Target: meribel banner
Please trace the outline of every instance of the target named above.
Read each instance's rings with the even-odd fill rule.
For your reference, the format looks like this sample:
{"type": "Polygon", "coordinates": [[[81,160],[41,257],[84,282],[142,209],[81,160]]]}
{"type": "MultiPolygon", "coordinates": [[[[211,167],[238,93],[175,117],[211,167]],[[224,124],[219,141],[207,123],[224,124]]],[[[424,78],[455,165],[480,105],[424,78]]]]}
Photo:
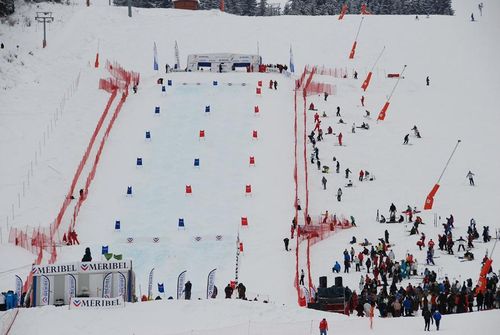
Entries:
{"type": "Polygon", "coordinates": [[[72,298],[69,305],[69,309],[89,309],[94,308],[92,309],[113,308],[121,308],[126,307],[122,296],[114,298],[72,298]]]}
{"type": "Polygon", "coordinates": [[[131,270],[132,265],[131,260],[124,260],[122,261],[110,261],[67,263],[60,264],[40,265],[33,265],[32,272],[34,276],[49,275],[78,274],[85,274],[111,272],[131,270]]]}

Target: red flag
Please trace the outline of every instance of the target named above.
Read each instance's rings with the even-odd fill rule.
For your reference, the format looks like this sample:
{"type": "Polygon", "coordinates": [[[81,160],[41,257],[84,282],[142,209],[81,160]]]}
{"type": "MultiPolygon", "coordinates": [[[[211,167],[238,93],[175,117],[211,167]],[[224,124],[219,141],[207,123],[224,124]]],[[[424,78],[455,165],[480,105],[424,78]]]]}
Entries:
{"type": "Polygon", "coordinates": [[[428,210],[432,209],[434,200],[434,197],[438,190],[440,186],[439,184],[435,184],[434,186],[428,195],[425,202],[424,206],[424,210],[428,210]]]}
{"type": "Polygon", "coordinates": [[[96,53],[96,57],[94,66],[96,67],[94,68],[98,68],[99,66],[99,53],[96,53]]]}
{"type": "Polygon", "coordinates": [[[383,121],[385,119],[386,113],[387,110],[390,104],[390,103],[391,102],[387,101],[380,112],[378,116],[377,120],[379,120],[383,121]]]}
{"type": "Polygon", "coordinates": [[[348,8],[346,4],[345,3],[342,7],[341,12],[338,18],[338,20],[342,20],[347,11],[348,8]]]}
{"type": "Polygon", "coordinates": [[[486,276],[488,273],[490,269],[492,263],[492,259],[490,259],[488,258],[484,264],[481,270],[480,275],[478,286],[479,284],[479,286],[476,292],[476,293],[481,292],[483,292],[483,294],[486,290],[487,281],[486,276]]]}
{"type": "Polygon", "coordinates": [[[367,76],[361,87],[365,92],[368,87],[369,86],[372,75],[372,72],[370,71],[367,76]]]}
{"type": "Polygon", "coordinates": [[[355,50],[357,45],[357,41],[354,41],[349,57],[349,59],[353,59],[355,54],[355,50]]]}

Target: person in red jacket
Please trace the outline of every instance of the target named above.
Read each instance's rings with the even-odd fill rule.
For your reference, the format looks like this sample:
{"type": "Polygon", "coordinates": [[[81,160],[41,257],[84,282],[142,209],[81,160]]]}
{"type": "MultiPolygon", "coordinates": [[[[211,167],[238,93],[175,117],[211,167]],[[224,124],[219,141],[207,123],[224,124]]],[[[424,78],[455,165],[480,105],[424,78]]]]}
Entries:
{"type": "Polygon", "coordinates": [[[362,181],[364,177],[364,171],[362,170],[360,170],[359,175],[359,181],[362,181]]]}
{"type": "Polygon", "coordinates": [[[325,318],[323,318],[319,325],[320,335],[327,335],[328,328],[328,324],[325,318]]]}

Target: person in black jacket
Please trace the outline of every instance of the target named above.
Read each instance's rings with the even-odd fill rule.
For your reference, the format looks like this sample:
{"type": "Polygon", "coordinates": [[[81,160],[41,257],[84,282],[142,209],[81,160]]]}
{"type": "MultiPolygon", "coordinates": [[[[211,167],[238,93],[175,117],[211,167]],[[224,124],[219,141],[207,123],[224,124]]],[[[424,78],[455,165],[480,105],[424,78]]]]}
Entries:
{"type": "Polygon", "coordinates": [[[82,259],[82,262],[91,262],[92,260],[91,252],[89,247],[88,246],[85,250],[85,253],[82,259]]]}
{"type": "Polygon", "coordinates": [[[191,293],[192,285],[190,281],[187,281],[185,284],[184,293],[185,291],[185,298],[186,300],[190,300],[191,298],[191,293]]]}
{"type": "Polygon", "coordinates": [[[432,317],[432,313],[428,309],[424,309],[422,313],[422,315],[424,319],[425,324],[424,326],[424,330],[430,331],[430,325],[432,317]]]}
{"type": "Polygon", "coordinates": [[[225,298],[227,299],[231,299],[233,293],[233,289],[230,284],[228,284],[225,289],[224,292],[225,290],[225,298]]]}
{"type": "Polygon", "coordinates": [[[246,287],[241,283],[239,283],[237,287],[238,291],[238,297],[239,299],[246,300],[246,287]]]}

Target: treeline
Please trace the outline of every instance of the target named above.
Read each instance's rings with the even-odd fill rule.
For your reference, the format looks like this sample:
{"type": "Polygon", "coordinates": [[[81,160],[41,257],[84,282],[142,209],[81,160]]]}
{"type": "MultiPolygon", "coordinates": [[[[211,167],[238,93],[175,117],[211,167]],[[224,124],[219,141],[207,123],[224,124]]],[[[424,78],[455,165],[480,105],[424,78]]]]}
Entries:
{"type": "Polygon", "coordinates": [[[350,0],[346,1],[332,0],[291,0],[284,6],[283,14],[288,15],[336,15],[340,14],[343,4],[348,5],[348,14],[360,14],[362,4],[366,4],[367,9],[371,14],[390,15],[453,15],[454,12],[451,6],[451,0],[350,0]]]}
{"type": "MultiPolygon", "coordinates": [[[[348,5],[348,14],[360,14],[361,4],[366,4],[367,9],[371,14],[394,15],[453,15],[454,12],[451,6],[452,0],[334,0],[289,0],[282,10],[278,7],[268,2],[268,0],[224,0],[224,7],[225,12],[242,16],[256,16],[291,15],[306,15],[310,16],[319,15],[339,15],[343,4],[348,5]]],[[[132,6],[146,8],[173,8],[172,0],[132,0],[132,6]]],[[[14,12],[14,0],[0,0],[0,17],[8,15],[14,12]]],[[[199,8],[203,10],[215,9],[219,9],[220,5],[220,0],[199,0],[199,8]]],[[[118,6],[128,6],[128,0],[113,0],[113,3],[118,6]]],[[[31,2],[45,2],[42,0],[31,0],[31,2]]],[[[51,2],[66,2],[63,0],[55,0],[51,2]]]]}

